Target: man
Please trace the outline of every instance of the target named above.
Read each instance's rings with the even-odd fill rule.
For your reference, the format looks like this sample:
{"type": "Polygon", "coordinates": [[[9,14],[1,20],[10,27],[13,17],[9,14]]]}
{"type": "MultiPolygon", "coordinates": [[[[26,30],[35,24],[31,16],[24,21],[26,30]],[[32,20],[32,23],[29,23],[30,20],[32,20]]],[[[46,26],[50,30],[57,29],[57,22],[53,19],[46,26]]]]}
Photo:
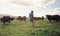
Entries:
{"type": "Polygon", "coordinates": [[[34,27],[33,15],[33,9],[30,14],[29,12],[29,19],[33,26],[34,27]]]}

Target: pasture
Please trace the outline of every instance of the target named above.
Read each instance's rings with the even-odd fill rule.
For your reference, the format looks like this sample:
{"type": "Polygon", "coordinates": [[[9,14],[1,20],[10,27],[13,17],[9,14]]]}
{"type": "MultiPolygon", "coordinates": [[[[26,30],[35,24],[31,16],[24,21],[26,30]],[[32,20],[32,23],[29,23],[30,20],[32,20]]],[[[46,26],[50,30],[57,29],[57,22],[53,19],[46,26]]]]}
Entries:
{"type": "Polygon", "coordinates": [[[12,21],[10,24],[4,25],[1,21],[0,24],[0,36],[51,36],[51,31],[55,31],[60,32],[60,22],[50,22],[46,19],[42,20],[36,20],[34,21],[35,25],[34,23],[34,28],[33,28],[31,23],[27,20],[25,21],[21,21],[23,22],[16,20],[12,21]]]}

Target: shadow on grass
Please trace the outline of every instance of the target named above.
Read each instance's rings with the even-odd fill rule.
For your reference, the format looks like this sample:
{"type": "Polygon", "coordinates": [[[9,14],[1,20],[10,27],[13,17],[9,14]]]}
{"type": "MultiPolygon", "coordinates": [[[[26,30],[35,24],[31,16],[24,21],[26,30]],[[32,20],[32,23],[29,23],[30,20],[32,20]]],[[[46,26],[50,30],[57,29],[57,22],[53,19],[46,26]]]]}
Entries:
{"type": "Polygon", "coordinates": [[[43,31],[37,30],[34,31],[30,33],[30,35],[41,36],[50,36],[50,32],[47,30],[43,30],[45,31],[41,30],[43,31]]]}
{"type": "Polygon", "coordinates": [[[10,23],[3,23],[2,26],[2,28],[4,28],[10,25],[10,23]]]}
{"type": "Polygon", "coordinates": [[[57,22],[53,23],[52,21],[51,25],[57,29],[59,29],[60,31],[60,22],[57,22]]]}
{"type": "Polygon", "coordinates": [[[41,28],[41,26],[34,26],[34,28],[41,28]]]}

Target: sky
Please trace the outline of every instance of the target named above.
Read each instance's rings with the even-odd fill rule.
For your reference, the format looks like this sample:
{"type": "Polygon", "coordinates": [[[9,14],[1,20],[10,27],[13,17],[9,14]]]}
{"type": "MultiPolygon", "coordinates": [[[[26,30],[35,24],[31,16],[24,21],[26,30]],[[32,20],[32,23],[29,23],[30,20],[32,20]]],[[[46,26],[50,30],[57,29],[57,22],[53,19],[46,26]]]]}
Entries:
{"type": "Polygon", "coordinates": [[[60,0],[0,0],[0,14],[5,14],[9,15],[10,13],[10,15],[19,16],[25,16],[29,17],[29,13],[30,13],[32,9],[34,12],[34,16],[39,17],[47,15],[51,14],[49,15],[53,15],[58,14],[60,15],[60,3],[59,5],[60,1],[60,0]]]}

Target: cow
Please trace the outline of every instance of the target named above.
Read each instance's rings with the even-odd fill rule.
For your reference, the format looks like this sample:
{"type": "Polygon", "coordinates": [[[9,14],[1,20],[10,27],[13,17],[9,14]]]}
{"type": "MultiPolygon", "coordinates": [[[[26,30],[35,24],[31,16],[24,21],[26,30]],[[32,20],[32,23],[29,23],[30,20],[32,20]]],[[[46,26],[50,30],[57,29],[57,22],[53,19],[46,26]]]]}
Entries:
{"type": "Polygon", "coordinates": [[[1,19],[1,23],[2,21],[5,25],[7,21],[8,22],[10,23],[10,17],[8,16],[3,16],[1,19]]]}
{"type": "Polygon", "coordinates": [[[12,21],[16,18],[11,17],[10,20],[12,21]]]}
{"type": "Polygon", "coordinates": [[[47,18],[50,22],[55,21],[55,22],[60,21],[60,16],[58,15],[46,15],[47,18]]]}
{"type": "Polygon", "coordinates": [[[51,22],[53,20],[55,19],[51,16],[53,15],[46,15],[46,18],[51,22]]]}
{"type": "Polygon", "coordinates": [[[13,19],[9,17],[11,16],[4,16],[0,18],[1,22],[5,23],[3,24],[9,23],[11,23],[9,22],[13,19]]]}
{"type": "Polygon", "coordinates": [[[42,17],[33,17],[35,21],[36,20],[44,20],[44,19],[43,15],[42,17]]]}
{"type": "Polygon", "coordinates": [[[17,19],[21,21],[25,21],[26,20],[26,16],[18,16],[18,18],[17,19]]]}
{"type": "Polygon", "coordinates": [[[40,17],[33,17],[35,21],[36,20],[40,20],[42,18],[40,17]]]}

